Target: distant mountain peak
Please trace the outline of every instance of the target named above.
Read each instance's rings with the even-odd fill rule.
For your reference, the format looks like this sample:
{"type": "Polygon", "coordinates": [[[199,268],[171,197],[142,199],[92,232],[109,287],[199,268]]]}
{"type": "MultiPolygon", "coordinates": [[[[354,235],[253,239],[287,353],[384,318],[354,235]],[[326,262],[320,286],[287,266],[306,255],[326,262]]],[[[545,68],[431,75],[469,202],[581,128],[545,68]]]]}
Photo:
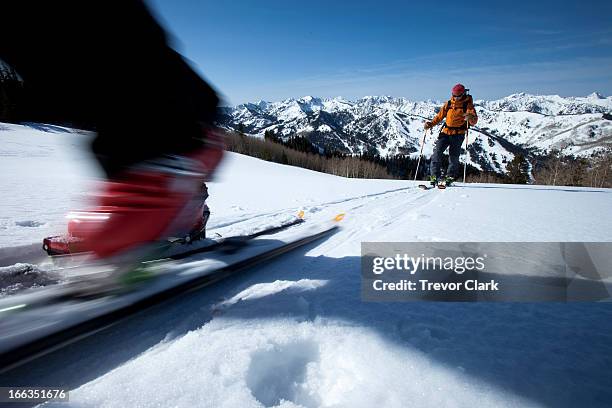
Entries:
{"type": "Polygon", "coordinates": [[[600,93],[596,91],[587,96],[587,98],[592,99],[598,99],[596,100],[602,99],[606,99],[606,97],[600,93]]]}
{"type": "Polygon", "coordinates": [[[306,102],[320,101],[320,99],[309,95],[305,96],[302,96],[304,97],[300,98],[301,101],[306,102]]]}

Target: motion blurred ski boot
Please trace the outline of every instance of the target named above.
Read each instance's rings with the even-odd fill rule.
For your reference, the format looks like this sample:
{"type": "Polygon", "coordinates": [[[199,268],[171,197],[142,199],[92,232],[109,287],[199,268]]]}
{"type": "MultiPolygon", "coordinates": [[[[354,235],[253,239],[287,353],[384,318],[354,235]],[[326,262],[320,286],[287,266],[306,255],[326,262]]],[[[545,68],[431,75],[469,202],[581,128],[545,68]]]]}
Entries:
{"type": "Polygon", "coordinates": [[[223,145],[221,136],[210,132],[204,146],[198,150],[184,155],[169,155],[136,164],[111,180],[103,182],[99,192],[95,197],[95,206],[92,210],[70,213],[68,229],[70,236],[79,238],[84,249],[92,253],[98,259],[130,258],[130,252],[137,259],[142,258],[152,244],[162,242],[169,237],[186,237],[192,234],[195,226],[205,227],[205,223],[202,217],[208,212],[202,199],[202,184],[211,178],[223,155],[223,145]]]}
{"type": "Polygon", "coordinates": [[[455,179],[453,177],[447,176],[445,176],[443,182],[445,186],[450,186],[454,183],[455,179]]]}

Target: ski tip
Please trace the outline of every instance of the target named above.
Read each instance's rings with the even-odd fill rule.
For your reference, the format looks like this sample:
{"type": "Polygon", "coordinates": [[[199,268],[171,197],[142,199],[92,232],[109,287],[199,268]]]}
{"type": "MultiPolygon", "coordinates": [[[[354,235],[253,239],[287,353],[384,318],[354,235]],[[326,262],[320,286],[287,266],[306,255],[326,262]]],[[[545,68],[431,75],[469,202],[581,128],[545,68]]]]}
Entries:
{"type": "Polygon", "coordinates": [[[304,219],[305,214],[303,210],[300,210],[297,215],[298,218],[300,219],[304,219]]]}
{"type": "Polygon", "coordinates": [[[345,213],[340,213],[334,217],[333,221],[338,222],[342,221],[344,219],[345,215],[345,213]]]}
{"type": "Polygon", "coordinates": [[[23,308],[27,306],[27,304],[23,303],[15,305],[6,307],[0,309],[0,313],[3,313],[19,309],[23,308]]]}

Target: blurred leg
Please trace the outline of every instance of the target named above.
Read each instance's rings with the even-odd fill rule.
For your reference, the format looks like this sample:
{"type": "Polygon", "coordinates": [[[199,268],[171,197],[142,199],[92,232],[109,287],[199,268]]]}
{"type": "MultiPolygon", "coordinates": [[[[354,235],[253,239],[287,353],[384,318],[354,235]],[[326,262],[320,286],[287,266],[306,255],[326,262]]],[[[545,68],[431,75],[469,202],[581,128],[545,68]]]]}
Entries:
{"type": "Polygon", "coordinates": [[[100,257],[107,257],[162,238],[168,234],[189,232],[196,216],[202,218],[201,206],[192,206],[195,196],[201,205],[201,183],[210,177],[222,156],[222,142],[213,134],[219,99],[213,89],[195,73],[182,57],[169,46],[165,33],[140,0],[74,2],[65,0],[48,1],[10,0],[2,4],[3,21],[0,25],[0,57],[14,68],[24,81],[26,104],[23,108],[23,120],[55,123],[94,130],[98,133],[91,148],[109,180],[96,193],[94,207],[76,214],[69,225],[69,231],[86,240],[86,248],[100,257]]]}

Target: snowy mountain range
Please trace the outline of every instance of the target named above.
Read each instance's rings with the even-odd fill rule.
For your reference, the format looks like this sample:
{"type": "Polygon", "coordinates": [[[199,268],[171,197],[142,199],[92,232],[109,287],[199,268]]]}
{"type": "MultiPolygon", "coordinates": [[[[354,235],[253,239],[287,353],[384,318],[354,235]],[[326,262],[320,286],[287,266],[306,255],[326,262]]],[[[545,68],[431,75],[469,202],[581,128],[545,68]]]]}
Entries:
{"type": "MultiPolygon", "coordinates": [[[[223,108],[220,125],[229,130],[243,129],[245,134],[262,138],[265,131],[271,131],[283,138],[299,135],[307,137],[313,144],[327,151],[338,151],[351,154],[371,152],[385,156],[399,154],[418,155],[425,121],[434,116],[436,111],[445,101],[414,101],[386,96],[368,96],[353,102],[340,97],[325,99],[308,96],[302,98],[273,102],[262,101],[223,108]]],[[[607,146],[612,146],[612,97],[605,97],[596,92],[585,97],[563,97],[556,95],[541,96],[519,93],[494,101],[475,100],[480,123],[470,133],[470,162],[479,169],[505,172],[506,163],[518,152],[548,151],[552,148],[559,149],[568,154],[587,156],[607,146]]],[[[434,137],[428,136],[423,152],[427,156],[432,153],[434,137]]]]}

